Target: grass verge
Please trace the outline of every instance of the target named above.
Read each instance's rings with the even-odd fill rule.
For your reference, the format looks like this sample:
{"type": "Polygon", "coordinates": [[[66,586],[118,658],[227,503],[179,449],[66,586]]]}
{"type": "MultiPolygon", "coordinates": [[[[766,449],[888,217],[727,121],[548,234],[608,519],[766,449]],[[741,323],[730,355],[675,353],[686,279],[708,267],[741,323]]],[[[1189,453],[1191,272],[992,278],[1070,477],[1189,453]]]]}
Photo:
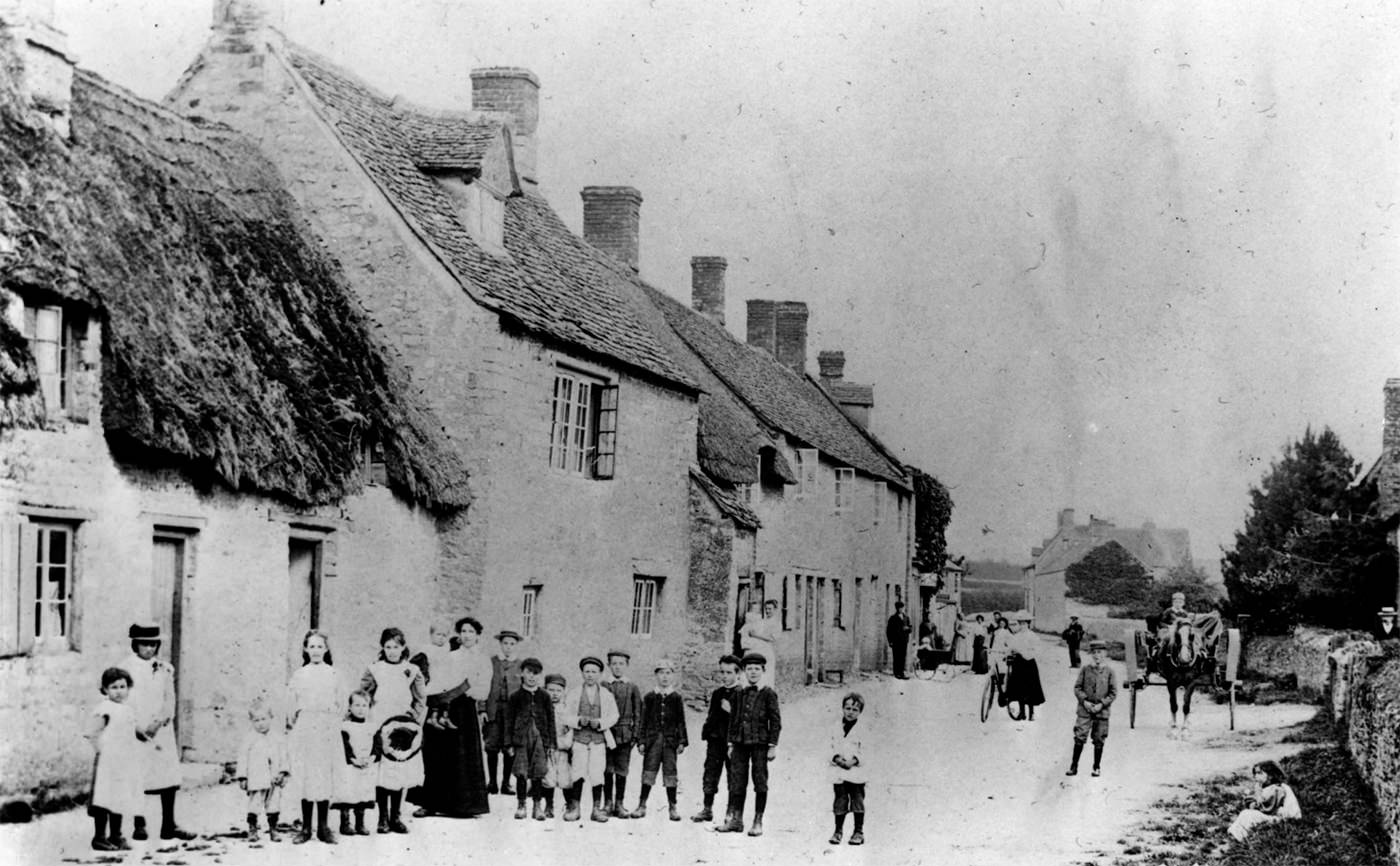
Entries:
{"type": "Polygon", "coordinates": [[[1236,774],[1207,780],[1185,797],[1159,802],[1160,818],[1139,828],[1131,837],[1121,840],[1124,849],[1111,861],[1115,866],[1179,866],[1183,864],[1227,864],[1231,866],[1317,866],[1336,863],[1352,866],[1392,866],[1389,837],[1382,824],[1373,795],[1358,774],[1346,751],[1332,739],[1326,721],[1316,719],[1299,726],[1291,741],[1318,744],[1280,762],[1298,798],[1303,814],[1301,820],[1273,823],[1255,830],[1244,844],[1232,841],[1225,831],[1252,791],[1248,767],[1236,774]]]}

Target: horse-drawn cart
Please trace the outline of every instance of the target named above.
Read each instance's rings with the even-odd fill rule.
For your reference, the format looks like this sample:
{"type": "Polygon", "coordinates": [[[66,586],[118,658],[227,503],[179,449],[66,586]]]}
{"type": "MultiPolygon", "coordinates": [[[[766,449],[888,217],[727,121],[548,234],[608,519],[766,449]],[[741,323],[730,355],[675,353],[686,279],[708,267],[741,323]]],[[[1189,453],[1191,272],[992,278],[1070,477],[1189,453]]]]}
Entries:
{"type": "MultiPolygon", "coordinates": [[[[1125,637],[1125,689],[1129,690],[1129,728],[1135,727],[1138,693],[1145,687],[1158,684],[1167,686],[1174,729],[1177,711],[1176,690],[1185,687],[1184,716],[1189,718],[1191,693],[1199,687],[1228,690],[1230,731],[1235,729],[1236,688],[1242,642],[1239,628],[1216,628],[1217,636],[1209,641],[1195,620],[1179,619],[1175,628],[1168,627],[1170,636],[1162,639],[1153,617],[1148,619],[1148,630],[1129,630],[1125,637]]],[[[1218,616],[1213,621],[1219,627],[1218,616]]]]}

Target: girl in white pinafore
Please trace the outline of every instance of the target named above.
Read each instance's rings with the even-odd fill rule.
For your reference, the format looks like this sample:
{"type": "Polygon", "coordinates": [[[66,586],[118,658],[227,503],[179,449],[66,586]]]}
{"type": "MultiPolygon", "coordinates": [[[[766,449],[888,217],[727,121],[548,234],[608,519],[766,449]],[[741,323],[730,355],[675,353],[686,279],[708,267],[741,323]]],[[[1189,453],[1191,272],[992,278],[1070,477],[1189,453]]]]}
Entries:
{"type": "Polygon", "coordinates": [[[293,795],[301,798],[302,826],[293,843],[300,844],[310,840],[312,833],[312,806],[314,802],[320,828],[316,838],[333,845],[337,841],[329,826],[329,802],[333,795],[336,766],[344,760],[340,726],[343,713],[342,688],[335,671],[326,637],[320,631],[308,631],[303,643],[303,666],[294,673],[289,684],[289,747],[292,771],[290,785],[293,795]]]}
{"type": "Polygon", "coordinates": [[[143,777],[146,750],[138,739],[136,717],[127,700],[131,687],[131,675],[122,668],[108,668],[101,677],[101,690],[106,698],[94,709],[88,735],[97,752],[89,811],[94,820],[93,850],[102,851],[129,850],[130,846],[122,835],[123,815],[138,815],[144,804],[143,777]]]}
{"type": "Polygon", "coordinates": [[[385,628],[381,634],[379,658],[365,671],[359,688],[372,697],[371,725],[381,736],[381,752],[385,756],[380,760],[376,795],[379,812],[379,833],[408,833],[407,828],[400,817],[404,790],[423,784],[422,752],[415,750],[404,760],[393,760],[382,742],[384,723],[396,717],[411,719],[412,725],[421,725],[426,711],[425,682],[419,668],[408,661],[409,654],[404,633],[399,628],[385,628]]]}

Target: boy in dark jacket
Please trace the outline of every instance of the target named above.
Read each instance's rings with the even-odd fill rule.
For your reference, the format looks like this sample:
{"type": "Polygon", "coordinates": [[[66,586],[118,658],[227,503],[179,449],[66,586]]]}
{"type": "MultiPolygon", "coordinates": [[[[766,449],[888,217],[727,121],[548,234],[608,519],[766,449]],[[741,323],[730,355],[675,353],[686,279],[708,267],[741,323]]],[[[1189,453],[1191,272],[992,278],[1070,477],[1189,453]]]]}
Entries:
{"type": "Polygon", "coordinates": [[[761,836],[763,832],[762,818],[766,807],[768,790],[768,762],[775,759],[781,724],[778,696],[772,688],[759,685],[768,660],[759,653],[748,653],[743,658],[746,684],[736,690],[729,722],[729,759],[728,766],[729,800],[726,821],[715,829],[720,832],[739,832],[743,830],[743,815],[750,772],[752,772],[755,801],[754,819],[748,832],[748,836],[761,836]]]}
{"type": "MultiPolygon", "coordinates": [[[[485,703],[486,721],[482,728],[482,736],[486,757],[488,776],[487,794],[497,794],[497,762],[499,754],[505,747],[508,741],[508,734],[504,726],[505,707],[511,695],[520,689],[522,679],[519,660],[514,657],[521,636],[513,630],[503,630],[496,635],[500,649],[499,653],[491,657],[492,679],[485,703]]],[[[508,763],[502,762],[500,793],[510,795],[515,793],[511,788],[511,769],[508,763]]]]}
{"type": "Polygon", "coordinates": [[[527,791],[534,804],[533,819],[545,820],[544,792],[543,783],[549,768],[549,758],[556,746],[556,732],[553,703],[547,693],[540,688],[541,662],[533,657],[520,662],[522,687],[510,696],[505,708],[503,731],[507,753],[512,756],[511,771],[515,777],[518,802],[515,819],[526,819],[527,791]]]}
{"type": "Polygon", "coordinates": [[[729,718],[735,692],[740,684],[740,659],[732,655],[725,655],[718,662],[718,678],[721,684],[711,693],[707,715],[702,727],[701,736],[706,745],[706,750],[702,780],[703,809],[692,817],[692,821],[699,823],[713,820],[713,802],[718,790],[719,780],[727,759],[729,718]]]}
{"type": "Polygon", "coordinates": [[[684,704],[680,694],[675,690],[676,670],[673,662],[664,658],[657,664],[655,671],[658,681],[658,688],[648,693],[643,700],[640,727],[636,745],[644,757],[641,792],[638,805],[631,814],[631,818],[643,818],[646,814],[646,804],[660,768],[667,793],[670,821],[680,821],[681,817],[677,809],[677,757],[688,745],[684,704]]]}
{"type": "Polygon", "coordinates": [[[612,694],[618,710],[618,720],[612,729],[615,746],[606,751],[606,767],[603,785],[605,809],[610,816],[625,819],[632,816],[623,806],[632,749],[636,740],[636,732],[642,710],[642,694],[638,685],[627,678],[631,655],[622,649],[612,649],[607,654],[608,668],[613,678],[603,684],[612,694]]]}

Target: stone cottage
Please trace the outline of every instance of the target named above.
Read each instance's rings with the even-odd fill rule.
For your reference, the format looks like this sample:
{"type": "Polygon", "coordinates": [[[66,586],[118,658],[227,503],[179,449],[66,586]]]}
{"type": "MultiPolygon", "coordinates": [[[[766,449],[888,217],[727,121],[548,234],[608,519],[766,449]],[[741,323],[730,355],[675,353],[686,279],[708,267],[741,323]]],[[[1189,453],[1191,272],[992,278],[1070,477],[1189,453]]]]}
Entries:
{"type": "Polygon", "coordinates": [[[1068,622],[1065,605],[1066,569],[1095,549],[1111,542],[1119,544],[1138,561],[1154,580],[1163,580],[1174,567],[1192,564],[1188,531],[1184,529],[1161,529],[1150,521],[1137,528],[1117,527],[1112,521],[1092,516],[1087,524],[1075,524],[1074,509],[1064,509],[1059,512],[1055,534],[1031,550],[1032,562],[1025,570],[1026,595],[1035,628],[1056,631],[1064,628],[1068,622]]]}
{"type": "Polygon", "coordinates": [[[378,341],[337,266],[314,240],[276,171],[247,140],[226,128],[191,122],[72,66],[60,35],[23,5],[0,16],[0,296],[0,730],[0,798],[29,800],[76,792],[88,784],[93,753],[82,736],[103,670],[129,654],[128,624],[157,621],[178,668],[176,734],[186,761],[218,764],[233,758],[251,699],[267,691],[279,698],[308,627],[329,631],[337,662],[352,667],[372,661],[379,627],[422,624],[431,611],[459,602],[460,581],[439,571],[439,523],[458,521],[470,502],[465,467],[395,355],[378,341]]]}
{"type": "MultiPolygon", "coordinates": [[[[426,401],[441,418],[474,482],[471,515],[443,528],[443,573],[473,588],[469,607],[492,631],[510,627],[525,635],[524,651],[569,670],[581,654],[626,647],[640,669],[691,642],[688,503],[700,388],[641,322],[612,258],[570,232],[537,189],[539,82],[528,70],[496,68],[473,71],[473,107],[457,111],[429,110],[387,96],[269,28],[259,3],[219,0],[210,40],[166,101],[171,108],[189,116],[225,121],[254,139],[281,171],[321,240],[343,264],[350,285],[385,338],[400,349],[426,401]]],[[[592,188],[584,204],[595,220],[622,217],[639,205],[624,189],[592,188]]]]}

